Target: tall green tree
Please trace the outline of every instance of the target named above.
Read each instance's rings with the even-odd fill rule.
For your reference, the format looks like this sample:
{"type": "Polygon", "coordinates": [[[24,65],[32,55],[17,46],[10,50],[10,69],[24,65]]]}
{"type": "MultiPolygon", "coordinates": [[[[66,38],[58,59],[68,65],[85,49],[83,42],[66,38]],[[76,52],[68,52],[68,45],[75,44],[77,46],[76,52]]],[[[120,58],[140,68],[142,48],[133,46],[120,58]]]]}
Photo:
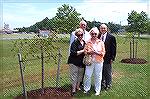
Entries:
{"type": "Polygon", "coordinates": [[[58,33],[63,33],[63,32],[67,33],[71,33],[76,28],[79,26],[80,16],[81,14],[76,11],[76,9],[69,5],[65,4],[63,5],[61,6],[63,7],[59,7],[57,11],[59,11],[55,14],[57,15],[52,19],[54,20],[55,28],[56,29],[58,33]]]}
{"type": "Polygon", "coordinates": [[[87,23],[87,29],[88,31],[95,26],[95,27],[99,28],[99,27],[101,23],[101,22],[98,21],[98,22],[94,20],[95,21],[89,22],[91,21],[86,21],[87,23]]]}
{"type": "Polygon", "coordinates": [[[110,30],[111,33],[117,33],[120,28],[121,30],[121,25],[113,23],[114,22],[108,22],[108,26],[110,30]]]}
{"type": "Polygon", "coordinates": [[[128,20],[127,18],[128,24],[127,31],[130,32],[135,32],[139,34],[142,33],[142,34],[150,32],[148,30],[148,19],[149,21],[148,16],[149,15],[145,14],[147,13],[142,11],[141,13],[137,13],[137,12],[133,10],[131,13],[128,13],[128,20]]]}

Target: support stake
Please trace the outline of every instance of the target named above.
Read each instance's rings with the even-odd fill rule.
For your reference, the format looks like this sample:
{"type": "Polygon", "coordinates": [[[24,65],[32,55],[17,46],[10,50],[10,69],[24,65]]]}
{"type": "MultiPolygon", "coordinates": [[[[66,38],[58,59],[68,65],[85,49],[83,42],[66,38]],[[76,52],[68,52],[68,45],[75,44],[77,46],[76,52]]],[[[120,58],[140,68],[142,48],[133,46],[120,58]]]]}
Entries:
{"type": "Polygon", "coordinates": [[[22,82],[23,94],[24,97],[25,95],[25,99],[27,99],[27,92],[26,91],[24,78],[22,65],[22,58],[20,53],[18,53],[19,64],[20,66],[20,70],[22,82]]]}

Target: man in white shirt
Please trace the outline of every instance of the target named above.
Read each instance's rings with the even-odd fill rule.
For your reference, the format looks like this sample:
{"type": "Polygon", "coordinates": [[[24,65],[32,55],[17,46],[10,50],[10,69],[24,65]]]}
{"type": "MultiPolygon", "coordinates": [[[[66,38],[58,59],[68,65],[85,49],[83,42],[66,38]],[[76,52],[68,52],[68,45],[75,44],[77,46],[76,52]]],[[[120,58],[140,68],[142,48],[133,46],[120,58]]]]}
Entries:
{"type": "MultiPolygon", "coordinates": [[[[80,23],[80,28],[82,28],[84,32],[83,39],[85,42],[89,40],[91,37],[89,33],[89,32],[86,31],[87,24],[83,19],[80,23]]],[[[72,43],[77,37],[75,35],[75,31],[73,31],[70,36],[70,47],[72,43]]]]}
{"type": "MultiPolygon", "coordinates": [[[[83,29],[83,31],[84,33],[83,33],[83,40],[86,42],[91,38],[91,36],[88,31],[86,31],[87,23],[83,20],[79,23],[81,29],[83,29]]],[[[70,45],[69,45],[69,53],[68,54],[70,54],[70,47],[71,47],[71,45],[73,42],[77,37],[75,36],[75,31],[72,32],[72,33],[70,34],[70,45]]],[[[81,85],[83,82],[81,82],[81,85]]],[[[69,56],[69,55],[68,56],[69,56]]]]}

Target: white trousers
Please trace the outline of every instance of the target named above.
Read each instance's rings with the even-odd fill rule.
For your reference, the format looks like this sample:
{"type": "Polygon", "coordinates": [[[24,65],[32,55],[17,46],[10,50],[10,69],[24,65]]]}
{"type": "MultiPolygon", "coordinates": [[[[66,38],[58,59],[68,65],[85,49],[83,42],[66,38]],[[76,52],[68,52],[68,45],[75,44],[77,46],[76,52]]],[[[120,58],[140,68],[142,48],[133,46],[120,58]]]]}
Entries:
{"type": "Polygon", "coordinates": [[[99,63],[96,62],[95,64],[95,62],[90,65],[92,66],[86,66],[85,72],[84,83],[84,89],[85,91],[89,91],[91,87],[91,79],[93,72],[94,74],[94,81],[95,89],[96,93],[100,93],[101,89],[101,84],[102,76],[103,62],[99,63]]]}

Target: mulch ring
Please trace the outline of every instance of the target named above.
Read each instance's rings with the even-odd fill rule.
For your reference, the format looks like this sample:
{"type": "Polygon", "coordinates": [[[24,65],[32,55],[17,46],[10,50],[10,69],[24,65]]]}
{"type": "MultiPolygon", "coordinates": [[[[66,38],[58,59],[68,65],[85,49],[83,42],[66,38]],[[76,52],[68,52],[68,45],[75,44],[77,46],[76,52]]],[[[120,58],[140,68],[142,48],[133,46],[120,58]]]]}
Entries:
{"type": "Polygon", "coordinates": [[[121,62],[123,63],[136,64],[144,64],[148,62],[144,59],[138,58],[125,58],[127,59],[122,59],[121,62]]]}
{"type": "MultiPolygon", "coordinates": [[[[60,88],[50,87],[46,87],[48,88],[44,88],[42,91],[42,89],[32,90],[27,92],[27,99],[73,99],[73,98],[70,93],[70,90],[67,90],[70,89],[71,88],[66,89],[64,88],[60,88]]],[[[22,95],[18,96],[13,99],[24,99],[26,98],[22,95]]]]}

